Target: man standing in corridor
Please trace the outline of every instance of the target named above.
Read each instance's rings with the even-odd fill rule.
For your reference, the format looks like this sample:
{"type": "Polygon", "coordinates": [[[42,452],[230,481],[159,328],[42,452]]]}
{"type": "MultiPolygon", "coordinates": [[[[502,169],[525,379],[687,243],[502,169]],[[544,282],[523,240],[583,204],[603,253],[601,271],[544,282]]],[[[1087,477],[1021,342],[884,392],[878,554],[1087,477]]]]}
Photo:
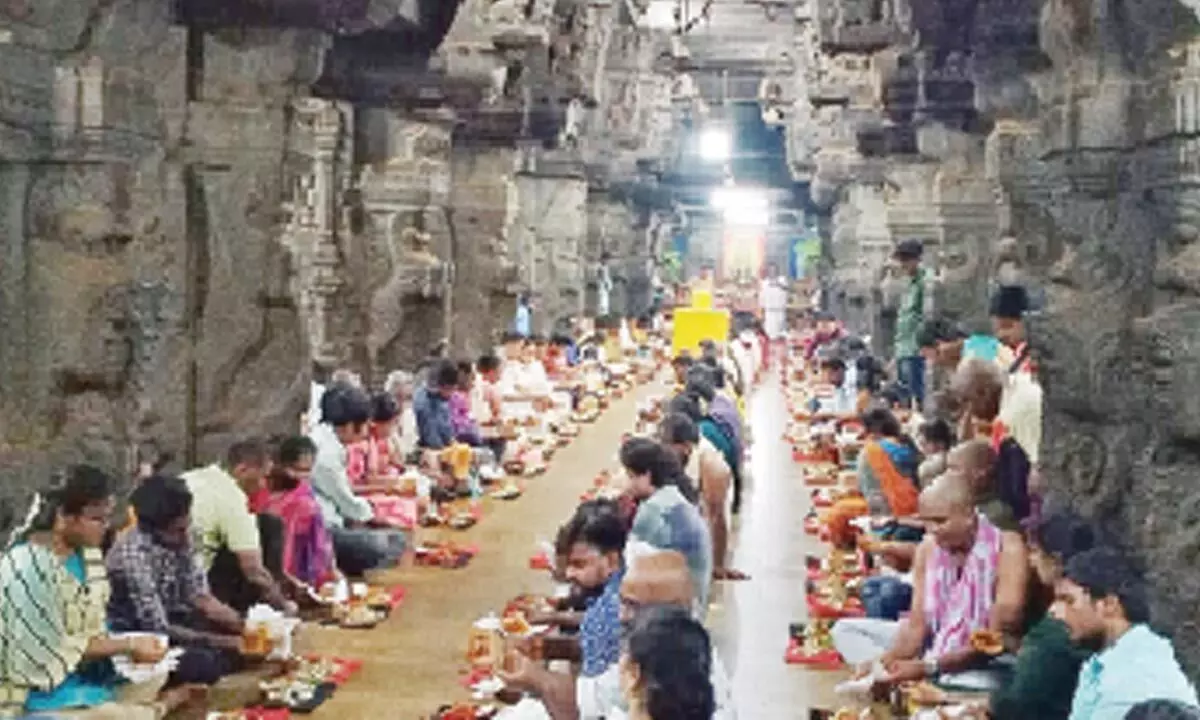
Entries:
{"type": "Polygon", "coordinates": [[[926,284],[926,272],[922,265],[923,247],[920,240],[902,240],[893,251],[893,259],[900,268],[901,275],[907,279],[899,302],[894,349],[897,377],[906,390],[910,401],[914,402],[918,408],[923,407],[925,391],[925,362],[920,353],[919,335],[925,320],[927,305],[930,299],[926,284]]]}

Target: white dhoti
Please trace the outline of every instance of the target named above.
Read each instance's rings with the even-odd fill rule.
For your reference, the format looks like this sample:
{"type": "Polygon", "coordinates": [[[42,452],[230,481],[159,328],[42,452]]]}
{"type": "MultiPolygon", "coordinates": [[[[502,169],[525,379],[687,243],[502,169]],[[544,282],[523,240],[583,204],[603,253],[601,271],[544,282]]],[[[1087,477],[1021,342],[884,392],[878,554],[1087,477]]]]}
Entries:
{"type": "Polygon", "coordinates": [[[786,333],[787,323],[786,310],[781,308],[777,309],[768,309],[764,311],[764,330],[768,337],[772,340],[782,339],[786,333]]]}

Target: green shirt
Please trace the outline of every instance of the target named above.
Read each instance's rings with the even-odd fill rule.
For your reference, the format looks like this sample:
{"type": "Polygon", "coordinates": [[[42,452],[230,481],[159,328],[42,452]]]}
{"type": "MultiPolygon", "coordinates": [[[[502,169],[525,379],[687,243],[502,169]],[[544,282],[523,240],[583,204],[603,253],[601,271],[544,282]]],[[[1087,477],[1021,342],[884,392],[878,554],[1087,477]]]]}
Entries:
{"type": "Polygon", "coordinates": [[[924,320],[925,290],[925,268],[918,268],[902,298],[897,313],[894,350],[895,358],[916,357],[919,353],[919,345],[918,336],[924,320]]]}
{"type": "Polygon", "coordinates": [[[1088,651],[1075,646],[1071,641],[1067,627],[1060,621],[1046,615],[1030,627],[1024,638],[1009,682],[990,696],[990,713],[993,720],[1064,720],[1069,717],[1081,665],[1089,655],[1088,651]]]}

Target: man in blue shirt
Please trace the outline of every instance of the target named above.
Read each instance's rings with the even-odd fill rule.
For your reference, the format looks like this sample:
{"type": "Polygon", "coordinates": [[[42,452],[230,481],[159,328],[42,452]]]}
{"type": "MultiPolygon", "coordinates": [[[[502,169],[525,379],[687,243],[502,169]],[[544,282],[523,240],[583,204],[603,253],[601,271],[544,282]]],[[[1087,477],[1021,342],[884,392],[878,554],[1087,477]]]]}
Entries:
{"type": "Polygon", "coordinates": [[[1149,613],[1145,579],[1128,557],[1115,549],[1099,547],[1070,558],[1056,587],[1056,601],[1051,611],[1067,625],[1073,641],[1096,651],[1082,666],[1069,720],[1123,720],[1131,709],[1140,703],[1151,700],[1169,700],[1193,706],[1197,704],[1196,691],[1182,671],[1170,641],[1154,632],[1146,625],[1149,613]]]}
{"type": "Polygon", "coordinates": [[[428,381],[416,391],[413,401],[413,408],[418,431],[418,445],[423,449],[441,450],[451,445],[456,440],[451,417],[450,398],[458,388],[459,372],[457,367],[452,361],[442,360],[437,363],[430,372],[428,381]]]}
{"type": "MultiPolygon", "coordinates": [[[[578,589],[589,596],[579,624],[579,679],[568,674],[541,670],[525,657],[516,657],[517,672],[500,674],[510,687],[533,692],[540,697],[551,717],[578,717],[577,688],[599,677],[619,661],[621,653],[621,585],[625,571],[623,560],[627,531],[617,503],[607,500],[595,500],[582,503],[561,533],[561,546],[567,553],[565,577],[578,589]]],[[[555,617],[555,621],[565,625],[568,619],[555,617]]]]}

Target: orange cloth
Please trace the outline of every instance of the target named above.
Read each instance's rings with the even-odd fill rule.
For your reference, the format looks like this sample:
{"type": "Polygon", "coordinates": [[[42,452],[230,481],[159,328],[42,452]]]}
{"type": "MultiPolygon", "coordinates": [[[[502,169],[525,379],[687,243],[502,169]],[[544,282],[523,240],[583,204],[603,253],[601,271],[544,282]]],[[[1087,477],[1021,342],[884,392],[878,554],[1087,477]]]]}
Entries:
{"type": "Polygon", "coordinates": [[[851,521],[856,518],[867,515],[869,511],[868,502],[859,494],[837,500],[824,515],[823,522],[830,532],[830,538],[833,544],[838,547],[852,546],[855,541],[855,533],[851,521]]]}
{"type": "Polygon", "coordinates": [[[868,467],[879,483],[882,491],[894,516],[899,517],[917,515],[919,494],[916,484],[897,470],[886,451],[879,442],[869,441],[863,449],[868,467]]]}

